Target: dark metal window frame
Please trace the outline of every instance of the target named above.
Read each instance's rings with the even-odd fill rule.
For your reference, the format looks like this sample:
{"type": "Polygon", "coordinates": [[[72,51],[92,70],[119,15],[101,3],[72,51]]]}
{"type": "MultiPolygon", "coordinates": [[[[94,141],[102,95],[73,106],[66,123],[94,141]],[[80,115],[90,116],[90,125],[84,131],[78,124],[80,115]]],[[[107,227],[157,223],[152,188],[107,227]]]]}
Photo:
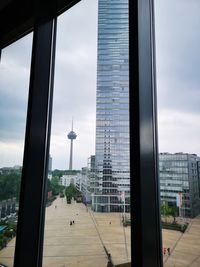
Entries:
{"type": "MultiPolygon", "coordinates": [[[[29,1],[29,6],[23,1],[11,1],[4,13],[0,10],[0,24],[0,50],[30,31],[34,31],[28,108],[21,189],[19,214],[14,265],[16,267],[41,267],[42,261],[44,226],[47,165],[49,150],[53,89],[56,34],[56,16],[78,2],[78,0],[36,1],[29,1]],[[14,13],[14,23],[10,22],[14,13]]],[[[130,94],[130,139],[131,195],[131,216],[132,220],[131,237],[133,245],[131,249],[132,255],[132,266],[137,267],[162,267],[162,249],[159,202],[158,159],[157,147],[155,70],[154,47],[154,31],[153,0],[129,0],[129,37],[130,94]]]]}
{"type": "Polygon", "coordinates": [[[154,0],[130,0],[129,3],[129,34],[130,38],[129,45],[129,61],[130,75],[129,79],[130,83],[130,156],[131,162],[130,166],[131,170],[131,209],[132,231],[131,239],[132,243],[132,259],[134,267],[143,267],[154,266],[159,267],[163,266],[162,251],[161,225],[160,218],[160,202],[158,166],[157,121],[156,99],[155,56],[154,23],[154,0]]]}

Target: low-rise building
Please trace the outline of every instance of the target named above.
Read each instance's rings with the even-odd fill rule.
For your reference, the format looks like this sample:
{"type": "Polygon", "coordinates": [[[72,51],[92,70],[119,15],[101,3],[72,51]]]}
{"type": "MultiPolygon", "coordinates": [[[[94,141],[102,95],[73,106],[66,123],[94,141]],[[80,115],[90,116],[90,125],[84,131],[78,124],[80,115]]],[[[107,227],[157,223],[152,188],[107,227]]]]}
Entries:
{"type": "Polygon", "coordinates": [[[75,185],[76,187],[77,181],[81,180],[80,179],[80,173],[75,173],[77,174],[66,174],[60,177],[60,184],[66,187],[70,185],[71,183],[75,185]]]}
{"type": "Polygon", "coordinates": [[[88,158],[87,167],[82,167],[81,178],[81,191],[84,197],[84,199],[87,203],[91,203],[92,197],[92,195],[95,191],[95,186],[96,178],[95,180],[96,175],[95,170],[95,157],[96,156],[92,155],[88,158]]]}

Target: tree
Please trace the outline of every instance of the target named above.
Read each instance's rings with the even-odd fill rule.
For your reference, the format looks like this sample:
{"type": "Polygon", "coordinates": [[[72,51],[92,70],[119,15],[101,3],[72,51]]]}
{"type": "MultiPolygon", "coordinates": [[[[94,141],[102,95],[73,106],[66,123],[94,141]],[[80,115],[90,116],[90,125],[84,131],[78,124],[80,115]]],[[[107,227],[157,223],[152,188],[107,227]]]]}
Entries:
{"type": "Polygon", "coordinates": [[[173,223],[176,223],[176,219],[178,212],[178,208],[174,206],[172,207],[171,208],[171,215],[173,218],[173,223]]]}
{"type": "Polygon", "coordinates": [[[60,185],[60,180],[58,176],[53,176],[50,182],[51,183],[50,187],[53,195],[57,195],[63,190],[63,186],[60,185]]]}
{"type": "Polygon", "coordinates": [[[0,201],[2,200],[6,200],[10,198],[16,197],[18,201],[19,197],[20,188],[21,180],[21,175],[20,173],[12,172],[12,173],[1,175],[0,176],[0,201]]]}
{"type": "Polygon", "coordinates": [[[77,193],[77,190],[74,184],[71,183],[68,187],[66,187],[65,193],[67,200],[70,200],[71,202],[72,197],[75,197],[77,193]]]}
{"type": "Polygon", "coordinates": [[[171,216],[173,217],[173,223],[176,223],[177,211],[177,207],[174,206],[170,207],[169,208],[168,204],[162,204],[161,207],[161,215],[165,217],[165,218],[171,216]]]}
{"type": "Polygon", "coordinates": [[[47,192],[48,192],[52,191],[52,187],[50,179],[47,179],[47,192]]]}
{"type": "Polygon", "coordinates": [[[55,177],[59,177],[59,178],[63,175],[64,175],[65,170],[64,172],[64,170],[60,170],[56,169],[52,171],[52,176],[55,177]]]}
{"type": "Polygon", "coordinates": [[[165,218],[170,216],[171,214],[171,208],[167,205],[169,204],[162,204],[161,207],[161,215],[165,217],[165,218]]]}

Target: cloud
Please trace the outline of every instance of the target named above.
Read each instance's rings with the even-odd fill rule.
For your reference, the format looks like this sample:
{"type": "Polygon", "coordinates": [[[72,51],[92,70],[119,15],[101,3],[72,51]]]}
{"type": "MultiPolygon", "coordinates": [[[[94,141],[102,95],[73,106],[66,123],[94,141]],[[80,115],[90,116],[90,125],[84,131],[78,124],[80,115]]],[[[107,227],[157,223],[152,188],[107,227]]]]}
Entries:
{"type": "MultiPolygon", "coordinates": [[[[74,140],[73,151],[73,169],[79,169],[82,167],[87,166],[87,159],[90,155],[94,154],[95,134],[95,114],[88,114],[84,121],[75,121],[74,130],[76,132],[77,136],[76,140],[74,140]]],[[[50,152],[53,157],[53,165],[55,168],[66,169],[68,168],[69,164],[70,140],[68,140],[67,135],[70,131],[71,127],[70,123],[68,123],[68,129],[64,125],[60,125],[59,132],[58,130],[56,134],[52,133],[51,140],[51,145],[50,152]]]]}
{"type": "MultiPolygon", "coordinates": [[[[199,15],[200,11],[200,2],[195,0],[171,0],[165,1],[155,0],[156,18],[156,46],[157,68],[157,79],[159,130],[159,143],[160,151],[176,152],[181,151],[200,154],[200,149],[198,145],[198,138],[200,134],[199,120],[200,110],[200,54],[199,49],[200,37],[199,33],[200,25],[199,15]]],[[[78,136],[74,143],[74,168],[79,169],[87,164],[87,158],[95,152],[96,79],[97,41],[97,8],[98,0],[83,0],[58,18],[57,44],[56,55],[54,96],[51,143],[50,151],[53,158],[53,168],[67,169],[69,162],[69,141],[66,134],[71,130],[71,120],[74,116],[74,129],[78,136]]],[[[32,42],[32,33],[7,48],[3,50],[0,75],[0,153],[0,166],[9,166],[20,164],[24,137],[29,80],[30,63],[32,42]]]]}
{"type": "Polygon", "coordinates": [[[8,142],[4,142],[0,141],[0,147],[1,151],[0,156],[0,167],[6,167],[18,165],[22,165],[23,158],[24,144],[22,140],[20,141],[8,142]]]}
{"type": "MultiPolygon", "coordinates": [[[[74,143],[74,168],[79,169],[87,164],[87,158],[94,153],[95,147],[95,117],[96,85],[97,23],[97,0],[86,0],[79,3],[68,11],[61,15],[58,19],[57,41],[55,75],[53,114],[52,127],[51,146],[50,150],[53,158],[53,168],[60,168],[64,169],[68,167],[69,155],[69,141],[66,134],[71,130],[71,120],[74,116],[74,129],[78,135],[74,143]]],[[[20,164],[15,147],[19,142],[23,143],[25,126],[26,114],[27,96],[29,81],[30,61],[32,41],[32,35],[29,35],[5,49],[2,56],[1,69],[0,99],[0,122],[1,126],[0,135],[0,140],[3,141],[0,145],[1,150],[0,163],[1,166],[10,166],[15,165],[14,158],[17,164],[20,164]],[[12,161],[6,155],[12,155],[12,161]]]]}
{"type": "Polygon", "coordinates": [[[52,127],[51,146],[50,150],[53,158],[53,168],[60,168],[64,169],[68,168],[69,162],[69,157],[70,143],[66,136],[71,129],[71,124],[72,116],[74,119],[74,129],[77,134],[77,138],[74,142],[74,160],[73,167],[77,169],[87,165],[87,158],[95,152],[95,131],[96,97],[96,71],[97,65],[96,61],[97,57],[97,1],[91,0],[87,0],[79,3],[68,12],[62,15],[58,20],[57,47],[56,53],[55,74],[53,113],[52,127]]]}
{"type": "Polygon", "coordinates": [[[158,120],[158,124],[159,146],[159,152],[178,152],[195,153],[200,155],[200,144],[199,140],[200,132],[200,124],[198,123],[200,120],[200,114],[193,114],[185,112],[179,112],[175,110],[168,109],[164,109],[159,113],[158,120]]]}
{"type": "Polygon", "coordinates": [[[157,70],[157,85],[158,107],[158,114],[159,118],[158,122],[159,134],[160,151],[176,152],[181,151],[200,154],[199,141],[200,129],[199,124],[200,104],[200,54],[199,50],[200,36],[199,32],[200,24],[199,16],[200,8],[200,1],[173,0],[163,1],[156,0],[155,2],[156,48],[157,70]]]}
{"type": "MultiPolygon", "coordinates": [[[[0,136],[0,142],[6,142],[11,153],[13,147],[8,144],[16,142],[16,143],[24,141],[25,128],[27,109],[28,93],[29,83],[30,69],[32,38],[32,34],[29,35],[6,48],[2,51],[2,55],[0,69],[0,136]]],[[[4,150],[5,146],[1,147],[1,157],[8,152],[4,150]]],[[[13,149],[14,152],[14,146],[13,149]]]]}
{"type": "MultiPolygon", "coordinates": [[[[156,39],[157,61],[157,72],[158,94],[162,101],[162,106],[172,104],[171,100],[174,99],[175,94],[180,96],[178,101],[183,102],[182,110],[191,109],[193,105],[195,112],[196,106],[190,100],[188,105],[184,106],[185,100],[182,98],[188,98],[189,95],[191,100],[198,98],[200,101],[200,55],[199,50],[200,36],[199,32],[200,20],[199,21],[200,3],[197,1],[173,0],[165,1],[159,1],[157,0],[155,5],[156,13],[155,26],[156,24],[156,39]],[[166,100],[163,102],[162,94],[166,100]]],[[[178,104],[176,109],[180,110],[181,106],[178,104]]],[[[173,100],[174,108],[176,108],[176,102],[173,100]]],[[[199,106],[198,111],[200,110],[199,106]]]]}

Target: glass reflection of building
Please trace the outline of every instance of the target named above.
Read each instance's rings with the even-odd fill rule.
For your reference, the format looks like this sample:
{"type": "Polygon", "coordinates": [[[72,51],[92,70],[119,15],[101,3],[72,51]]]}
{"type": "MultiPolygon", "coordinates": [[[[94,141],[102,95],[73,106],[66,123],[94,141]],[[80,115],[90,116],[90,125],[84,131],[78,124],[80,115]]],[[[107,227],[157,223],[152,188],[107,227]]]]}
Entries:
{"type": "Polygon", "coordinates": [[[161,153],[159,156],[160,183],[161,200],[162,204],[167,204],[167,202],[169,206],[176,206],[176,199],[177,195],[182,194],[182,199],[181,216],[186,217],[193,217],[197,216],[200,212],[200,200],[199,191],[200,193],[199,180],[200,176],[198,167],[200,159],[196,154],[180,153],[170,154],[172,153],[161,153]]]}
{"type": "Polygon", "coordinates": [[[126,210],[129,210],[130,183],[129,148],[129,78],[128,74],[129,70],[128,57],[128,0],[117,0],[113,1],[99,0],[98,19],[98,50],[97,73],[97,93],[96,116],[96,181],[93,192],[94,192],[92,202],[94,211],[122,211],[124,207],[120,196],[122,192],[125,192],[126,204],[126,210]]]}

